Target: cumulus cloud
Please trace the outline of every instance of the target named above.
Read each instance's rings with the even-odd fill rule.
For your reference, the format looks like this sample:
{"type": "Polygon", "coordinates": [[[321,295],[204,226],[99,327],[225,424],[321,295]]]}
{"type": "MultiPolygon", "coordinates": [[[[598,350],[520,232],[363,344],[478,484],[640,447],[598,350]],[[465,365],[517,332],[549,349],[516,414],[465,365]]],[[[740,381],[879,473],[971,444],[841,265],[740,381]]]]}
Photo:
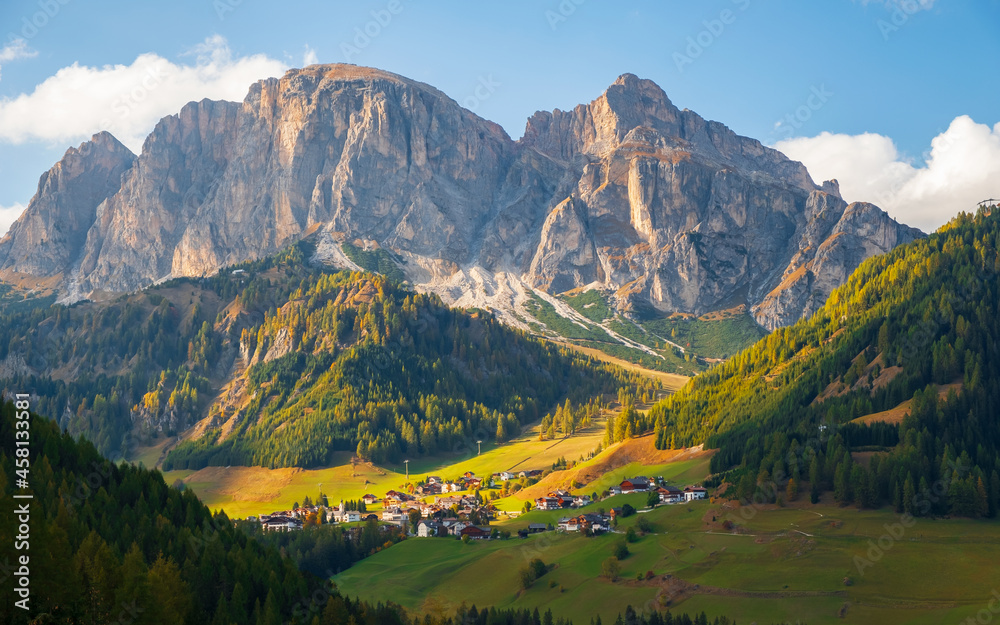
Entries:
{"type": "Polygon", "coordinates": [[[778,142],[775,147],[793,159],[803,162],[816,181],[837,178],[846,201],[867,201],[877,204],[898,220],[926,231],[933,231],[960,212],[973,210],[982,199],[1000,197],[1000,122],[993,127],[977,123],[968,116],[960,116],[953,120],[948,129],[933,139],[922,163],[916,163],[902,156],[891,138],[876,134],[851,135],[824,133],[814,137],[801,137],[778,142]]]}
{"type": "Polygon", "coordinates": [[[175,63],[154,53],[142,54],[129,65],[82,66],[76,63],[63,68],[40,84],[32,92],[0,100],[0,140],[16,144],[36,140],[58,143],[76,142],[102,130],[108,130],[137,154],[145,137],[161,117],[177,113],[185,103],[203,98],[242,101],[251,83],[263,78],[281,75],[288,68],[285,63],[260,54],[235,58],[222,36],[213,36],[193,48],[184,58],[192,61],[185,63],[175,63]]]}
{"type": "Polygon", "coordinates": [[[37,56],[37,51],[30,49],[27,45],[26,39],[13,39],[0,50],[0,76],[2,76],[2,64],[12,61],[27,58],[31,58],[37,56]]]}
{"type": "Polygon", "coordinates": [[[8,207],[0,206],[0,239],[6,234],[13,222],[17,220],[23,212],[26,207],[18,202],[13,205],[8,207]]]}

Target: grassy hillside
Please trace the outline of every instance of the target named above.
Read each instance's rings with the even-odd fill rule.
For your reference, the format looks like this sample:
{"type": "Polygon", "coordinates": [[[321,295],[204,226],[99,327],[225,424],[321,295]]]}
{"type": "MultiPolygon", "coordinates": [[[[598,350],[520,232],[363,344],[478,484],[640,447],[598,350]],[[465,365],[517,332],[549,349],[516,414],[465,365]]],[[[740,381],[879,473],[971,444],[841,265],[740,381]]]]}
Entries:
{"type": "MultiPolygon", "coordinates": [[[[923,520],[908,528],[900,540],[889,539],[890,549],[860,573],[854,557],[868,559],[869,540],[878,540],[899,517],[889,512],[846,510],[828,503],[782,508],[770,505],[742,509],[704,502],[664,507],[623,520],[618,531],[636,526],[641,517],[652,523],[653,532],[628,545],[631,555],[622,561],[621,579],[613,582],[601,576],[601,566],[623,534],[589,538],[552,532],[520,539],[464,545],[455,539],[417,539],[395,545],[334,578],[342,591],[368,599],[385,596],[385,588],[393,588],[392,597],[410,610],[455,607],[463,602],[510,607],[550,609],[584,623],[598,613],[606,623],[629,604],[681,612],[736,616],[739,622],[805,622],[815,625],[846,623],[958,623],[984,609],[1000,579],[991,562],[1000,555],[1000,527],[988,522],[965,520],[923,520]],[[555,567],[526,591],[520,591],[518,571],[534,556],[555,567]],[[736,519],[737,532],[724,528],[724,521],[736,519]],[[652,570],[653,579],[635,580],[652,570]],[[926,565],[935,562],[933,573],[926,565]]],[[[538,519],[528,514],[508,524],[514,528],[538,519]]],[[[644,498],[634,495],[613,498],[607,505],[644,498]]]]}

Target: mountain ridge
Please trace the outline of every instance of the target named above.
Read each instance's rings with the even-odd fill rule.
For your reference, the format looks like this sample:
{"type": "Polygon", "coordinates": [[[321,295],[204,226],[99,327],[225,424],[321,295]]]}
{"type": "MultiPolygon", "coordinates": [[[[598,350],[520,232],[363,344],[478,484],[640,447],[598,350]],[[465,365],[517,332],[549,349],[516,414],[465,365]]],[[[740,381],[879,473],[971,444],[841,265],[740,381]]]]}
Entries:
{"type": "Polygon", "coordinates": [[[898,224],[873,206],[847,205],[834,182],[815,185],[802,164],[691,111],[678,109],[656,83],[623,73],[599,98],[568,111],[537,112],[527,120],[524,137],[514,142],[501,127],[470,112],[434,87],[384,71],[348,65],[315,65],[254,83],[242,103],[201,100],[160,121],[106,198],[91,194],[83,215],[94,214],[82,247],[50,238],[51,226],[40,217],[51,211],[51,194],[43,186],[0,246],[0,280],[26,274],[55,282],[63,301],[131,291],[171,277],[209,275],[226,266],[259,258],[318,230],[326,261],[344,264],[336,249],[351,241],[390,250],[416,289],[437,293],[455,305],[468,295],[493,309],[507,324],[524,329],[524,302],[539,291],[552,295],[586,286],[607,293],[625,317],[647,310],[698,315],[742,302],[767,329],[784,326],[815,310],[863,259],[923,235],[898,224]],[[22,241],[29,222],[43,233],[32,251],[61,261],[33,266],[22,241]],[[484,292],[477,273],[505,286],[495,293],[484,292]],[[846,218],[860,210],[866,219],[846,218]]]}

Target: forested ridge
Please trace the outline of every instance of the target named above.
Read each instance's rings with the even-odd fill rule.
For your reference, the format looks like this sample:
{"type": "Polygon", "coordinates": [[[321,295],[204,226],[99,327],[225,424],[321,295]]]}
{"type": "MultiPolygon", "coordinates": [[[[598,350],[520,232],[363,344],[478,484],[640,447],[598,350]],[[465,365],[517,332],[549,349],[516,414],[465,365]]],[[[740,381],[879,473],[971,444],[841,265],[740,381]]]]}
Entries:
{"type": "MultiPolygon", "coordinates": [[[[508,440],[520,433],[522,425],[537,420],[565,396],[580,404],[597,393],[614,392],[620,385],[614,369],[596,361],[580,359],[552,345],[508,329],[487,313],[450,310],[435,296],[411,293],[379,275],[342,273],[317,275],[304,279],[282,307],[268,312],[259,328],[243,330],[240,340],[241,353],[254,354],[246,377],[253,394],[246,402],[231,407],[237,413],[231,434],[221,442],[214,439],[219,427],[196,442],[180,445],[169,457],[165,467],[194,468],[205,465],[315,466],[327,463],[334,450],[350,450],[374,462],[396,462],[404,455],[434,454],[468,445],[468,440],[508,440]]],[[[215,420],[220,426],[233,416],[221,413],[215,420]]]]}
{"type": "MultiPolygon", "coordinates": [[[[33,497],[30,501],[30,550],[15,552],[14,523],[0,523],[0,561],[16,564],[20,555],[29,553],[30,590],[29,611],[14,606],[13,598],[0,604],[0,623],[95,623],[130,622],[136,625],[227,624],[278,625],[282,623],[311,623],[307,608],[313,595],[333,598],[350,614],[358,615],[363,607],[343,600],[322,579],[301,573],[292,561],[281,556],[277,548],[264,546],[233,526],[224,513],[213,514],[189,491],[182,492],[167,486],[159,472],[106,461],[89,442],[75,440],[52,421],[35,416],[30,419],[30,467],[27,478],[33,497]]],[[[3,402],[0,410],[0,492],[4,501],[23,491],[14,487],[16,420],[14,402],[3,402]]],[[[365,606],[364,610],[396,614],[395,608],[365,606]]],[[[4,596],[13,596],[11,577],[4,596]]],[[[346,617],[331,623],[347,623],[346,617]]]]}
{"type": "Polygon", "coordinates": [[[162,435],[176,435],[207,416],[200,439],[182,444],[167,458],[167,468],[196,468],[208,465],[317,466],[328,462],[335,451],[348,450],[375,462],[396,461],[404,455],[430,455],[467,448],[472,440],[506,441],[567,399],[579,405],[602,393],[614,393],[623,386],[651,387],[636,376],[501,325],[489,312],[448,309],[436,295],[417,294],[382,275],[334,271],[310,265],[311,244],[303,241],[276,256],[225,270],[210,278],[176,280],[110,301],[0,313],[0,373],[8,390],[31,389],[34,407],[75,435],[87,435],[105,455],[125,456],[133,443],[162,435]]]}
{"type": "Polygon", "coordinates": [[[650,413],[659,448],[702,443],[719,451],[711,459],[716,481],[731,481],[741,498],[795,498],[808,483],[813,500],[830,489],[838,501],[872,508],[888,503],[914,515],[951,513],[966,516],[996,516],[1000,502],[1000,352],[1000,301],[1000,213],[994,208],[981,208],[976,215],[962,214],[935,234],[866,261],[813,317],[776,332],[692,381],[684,389],[655,406],[650,413]],[[876,416],[873,424],[853,420],[896,408],[902,420],[876,416]],[[870,463],[862,462],[858,452],[870,452],[870,463]]]}

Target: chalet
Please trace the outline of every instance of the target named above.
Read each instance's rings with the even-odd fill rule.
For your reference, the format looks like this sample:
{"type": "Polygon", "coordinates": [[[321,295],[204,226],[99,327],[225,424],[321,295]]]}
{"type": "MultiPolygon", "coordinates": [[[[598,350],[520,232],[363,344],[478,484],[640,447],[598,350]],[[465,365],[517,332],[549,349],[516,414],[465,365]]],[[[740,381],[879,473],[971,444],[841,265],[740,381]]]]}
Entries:
{"type": "Polygon", "coordinates": [[[367,505],[373,505],[379,501],[378,497],[372,494],[366,494],[362,497],[362,501],[367,505]]]}
{"type": "Polygon", "coordinates": [[[563,508],[561,501],[554,497],[540,497],[535,500],[535,507],[539,510],[557,510],[563,508]]]}
{"type": "Polygon", "coordinates": [[[428,476],[425,481],[428,484],[439,484],[443,483],[443,480],[438,476],[428,476]]]}
{"type": "Polygon", "coordinates": [[[573,497],[572,504],[573,507],[582,507],[588,505],[592,502],[590,496],[584,495],[573,497]]]}
{"type": "Polygon", "coordinates": [[[623,491],[621,487],[619,486],[613,486],[609,488],[609,491],[611,495],[621,495],[623,491]]]}
{"type": "Polygon", "coordinates": [[[416,487],[415,494],[419,496],[427,496],[440,494],[443,489],[443,484],[439,483],[429,483],[431,484],[426,484],[416,487]]]}
{"type": "Polygon", "coordinates": [[[463,474],[464,479],[471,479],[476,477],[475,473],[470,471],[468,471],[463,474]]]}
{"type": "Polygon", "coordinates": [[[417,537],[428,537],[445,535],[445,531],[443,525],[439,522],[427,520],[422,520],[417,527],[417,537]]]}
{"type": "Polygon", "coordinates": [[[594,514],[585,514],[570,518],[566,524],[566,531],[584,531],[601,532],[609,530],[611,525],[610,520],[607,515],[594,514]]]}
{"type": "Polygon", "coordinates": [[[645,477],[641,476],[624,480],[620,485],[621,490],[623,493],[630,492],[644,492],[648,490],[650,486],[649,480],[645,477]]]}
{"type": "Polygon", "coordinates": [[[518,474],[508,471],[504,471],[499,474],[500,481],[508,481],[512,479],[516,479],[518,474]]]}
{"type": "Polygon", "coordinates": [[[383,499],[383,507],[398,507],[407,502],[415,500],[415,497],[409,494],[393,490],[388,491],[383,499]]]}
{"type": "Polygon", "coordinates": [[[526,470],[518,473],[518,477],[523,478],[531,478],[540,477],[543,471],[539,470],[526,470]]]}
{"type": "Polygon", "coordinates": [[[672,504],[681,502],[685,500],[684,492],[676,488],[669,486],[665,486],[658,489],[659,498],[661,503],[672,504]]]}
{"type": "Polygon", "coordinates": [[[564,517],[559,520],[557,524],[558,529],[564,531],[568,531],[568,527],[570,522],[569,518],[564,517]]]}
{"type": "Polygon", "coordinates": [[[684,500],[688,502],[699,499],[705,499],[707,496],[707,490],[702,487],[697,487],[687,486],[684,491],[684,500]]]}
{"type": "Polygon", "coordinates": [[[442,523],[445,527],[448,534],[453,536],[460,537],[462,530],[471,525],[469,523],[455,519],[450,519],[448,520],[443,520],[442,523]]]}
{"type": "Polygon", "coordinates": [[[527,533],[538,533],[542,532],[547,531],[548,527],[545,523],[530,523],[527,529],[527,533]]]}
{"type": "Polygon", "coordinates": [[[472,539],[480,540],[483,539],[488,539],[490,536],[490,530],[491,529],[473,525],[468,525],[460,531],[460,536],[464,537],[468,536],[472,539]]]}
{"type": "Polygon", "coordinates": [[[374,513],[370,513],[366,515],[363,515],[361,520],[368,521],[378,521],[380,517],[376,514],[374,513]]]}
{"type": "Polygon", "coordinates": [[[275,515],[267,517],[262,517],[262,527],[268,531],[286,531],[301,530],[303,525],[301,520],[289,516],[279,515],[275,515]]]}
{"type": "Polygon", "coordinates": [[[407,514],[398,508],[384,509],[381,515],[381,520],[386,522],[397,523],[403,522],[408,518],[407,514]]]}
{"type": "Polygon", "coordinates": [[[482,482],[482,478],[471,477],[473,478],[465,478],[465,483],[466,489],[471,490],[476,490],[481,488],[482,482]]]}

